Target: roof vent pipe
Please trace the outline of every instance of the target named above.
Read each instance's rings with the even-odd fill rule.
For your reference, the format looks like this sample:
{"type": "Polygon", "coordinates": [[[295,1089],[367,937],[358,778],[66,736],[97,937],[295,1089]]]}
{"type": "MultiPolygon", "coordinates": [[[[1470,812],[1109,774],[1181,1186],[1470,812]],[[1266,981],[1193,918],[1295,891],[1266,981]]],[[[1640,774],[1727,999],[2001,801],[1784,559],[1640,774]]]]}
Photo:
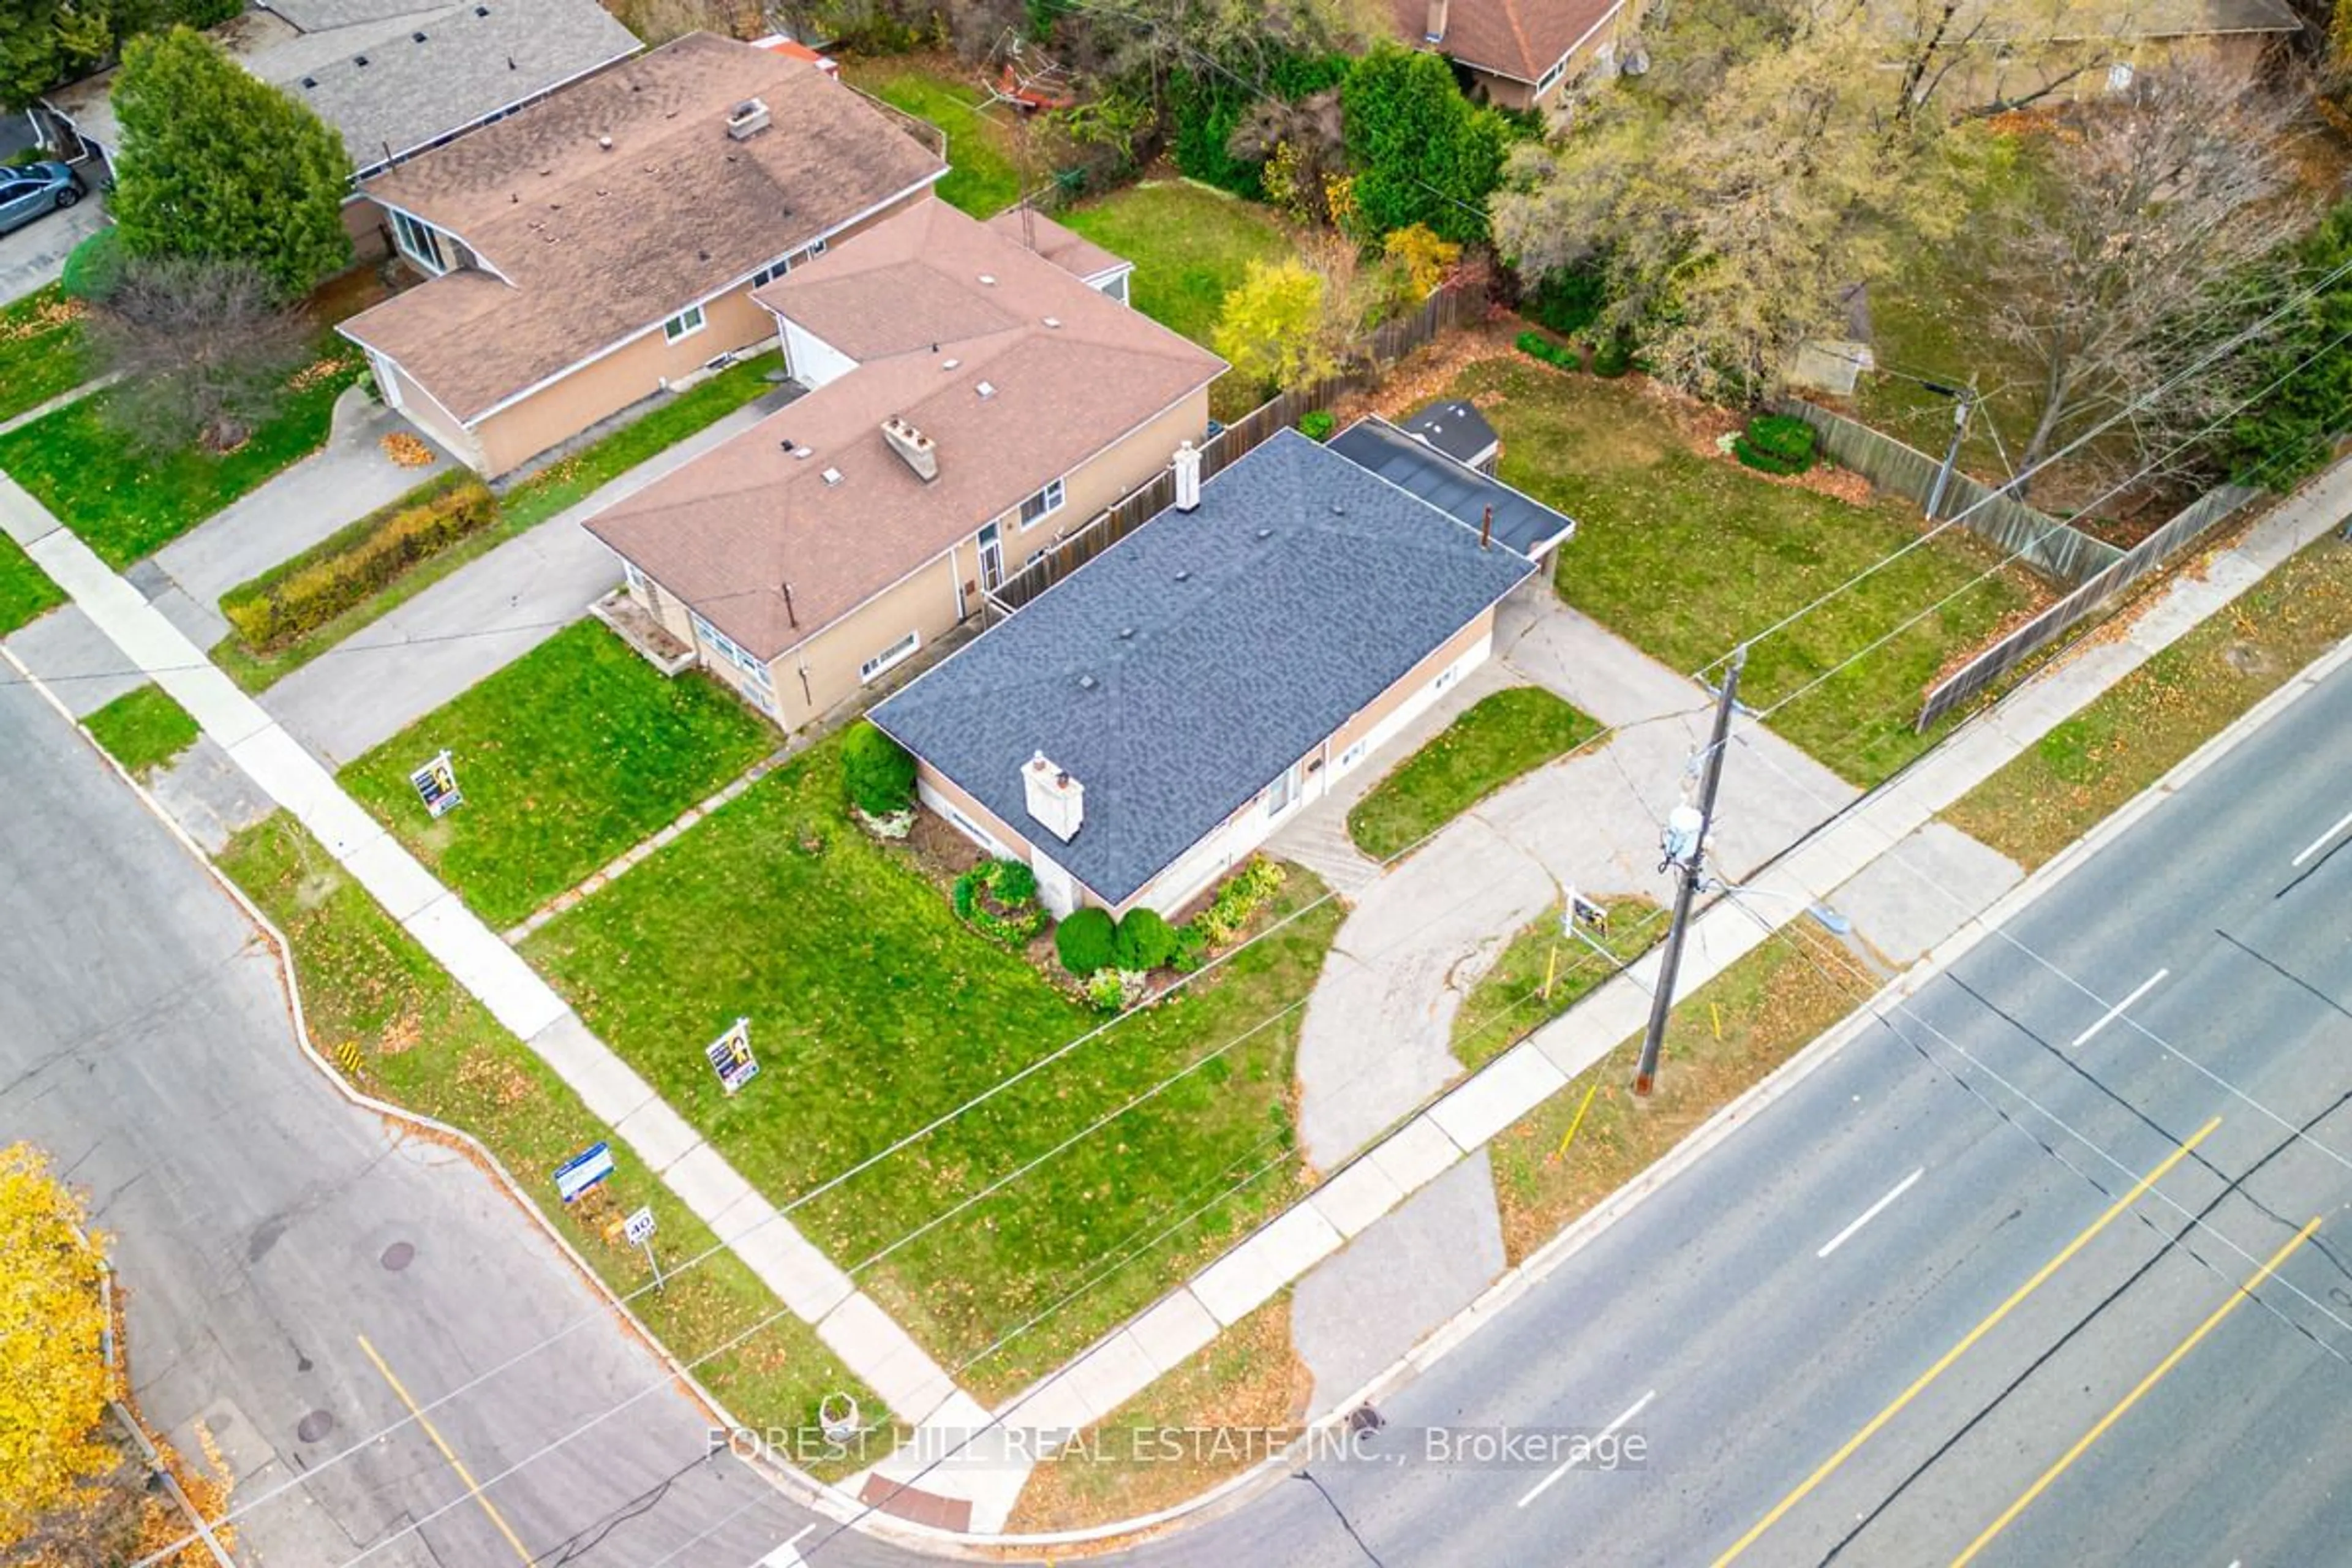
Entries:
{"type": "Polygon", "coordinates": [[[1174,505],[1178,510],[1187,512],[1194,511],[1200,504],[1202,454],[1189,439],[1181,444],[1172,459],[1175,492],[1174,505]]]}
{"type": "Polygon", "coordinates": [[[1481,531],[1481,549],[1491,549],[1493,513],[1493,507],[1490,502],[1484,509],[1481,531]]]}

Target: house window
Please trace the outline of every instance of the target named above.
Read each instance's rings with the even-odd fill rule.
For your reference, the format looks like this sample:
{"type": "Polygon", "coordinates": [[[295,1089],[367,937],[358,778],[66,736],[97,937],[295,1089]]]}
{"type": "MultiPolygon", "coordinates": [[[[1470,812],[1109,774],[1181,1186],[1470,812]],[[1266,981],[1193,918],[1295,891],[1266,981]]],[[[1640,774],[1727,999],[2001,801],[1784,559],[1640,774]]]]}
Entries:
{"type": "Polygon", "coordinates": [[[715,651],[763,689],[771,687],[772,679],[766,665],[723,634],[698,614],[691,614],[690,619],[698,638],[710,649],[715,651]]]}
{"type": "Polygon", "coordinates": [[[1540,77],[1536,86],[1535,96],[1541,97],[1559,82],[1568,68],[1569,60],[1567,56],[1563,56],[1540,77]]]}
{"type": "Polygon", "coordinates": [[[1360,762],[1368,752],[1370,742],[1369,738],[1359,740],[1342,752],[1336,765],[1336,771],[1344,772],[1360,762]]]}
{"type": "Polygon", "coordinates": [[[786,274],[791,268],[791,258],[779,258],[752,274],[750,285],[755,289],[762,286],[786,274]]]}
{"type": "Polygon", "coordinates": [[[664,322],[663,329],[667,341],[673,343],[702,331],[706,323],[702,306],[697,304],[664,322]]]}
{"type": "Polygon", "coordinates": [[[623,563],[625,582],[630,589],[642,596],[648,591],[648,581],[641,570],[631,562],[624,560],[623,563]]]}
{"type": "Polygon", "coordinates": [[[1100,290],[1103,294],[1123,305],[1129,304],[1129,273],[1120,272],[1105,282],[1100,290]]]}
{"type": "Polygon", "coordinates": [[[1019,510],[1020,526],[1025,531],[1062,507],[1066,499],[1064,479],[1056,479],[1022,502],[1019,510]]]}
{"type": "Polygon", "coordinates": [[[827,240],[822,237],[812,242],[808,248],[807,254],[812,258],[819,257],[826,253],[827,246],[827,240]]]}
{"type": "Polygon", "coordinates": [[[904,637],[860,665],[860,683],[868,682],[914,654],[920,645],[919,632],[911,630],[904,637]]]}
{"type": "Polygon", "coordinates": [[[1434,679],[1433,689],[1433,693],[1443,693],[1454,684],[1461,673],[1461,668],[1458,663],[1450,667],[1434,679]]]}
{"type": "Polygon", "coordinates": [[[404,212],[395,210],[393,215],[395,241],[401,251],[426,270],[437,276],[448,270],[448,263],[437,231],[404,212]]]}

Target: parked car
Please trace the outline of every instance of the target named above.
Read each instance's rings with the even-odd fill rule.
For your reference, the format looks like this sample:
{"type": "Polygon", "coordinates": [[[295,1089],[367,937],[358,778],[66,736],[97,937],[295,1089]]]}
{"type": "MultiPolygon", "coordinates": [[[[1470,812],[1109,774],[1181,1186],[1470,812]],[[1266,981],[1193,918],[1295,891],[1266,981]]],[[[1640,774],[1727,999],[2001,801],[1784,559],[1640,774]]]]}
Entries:
{"type": "Polygon", "coordinates": [[[62,163],[46,162],[20,167],[0,168],[0,234],[10,232],[47,213],[75,205],[87,192],[81,178],[62,163]]]}

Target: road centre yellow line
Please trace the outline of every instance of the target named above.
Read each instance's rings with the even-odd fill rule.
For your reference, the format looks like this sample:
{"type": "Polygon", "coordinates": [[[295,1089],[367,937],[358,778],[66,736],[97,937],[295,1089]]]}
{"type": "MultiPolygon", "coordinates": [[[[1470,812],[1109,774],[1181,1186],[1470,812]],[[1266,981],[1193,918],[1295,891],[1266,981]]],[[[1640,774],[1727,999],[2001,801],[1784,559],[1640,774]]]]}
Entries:
{"type": "Polygon", "coordinates": [[[1740,1556],[1784,1516],[1832,1475],[1855,1452],[2103,1230],[2154,1186],[2221,1123],[2215,1116],[2191,1135],[2032,1276],[1838,1449],[1715,1561],[1712,1568],[1724,1568],[1740,1556]]]}
{"type": "Polygon", "coordinates": [[[2131,1391],[1996,1519],[1954,1560],[1953,1568],[1964,1568],[2124,1415],[2242,1302],[2317,1230],[2322,1220],[2315,1216],[2155,1367],[2131,1391]]]}
{"type": "Polygon", "coordinates": [[[534,1561],[515,1532],[460,1459],[363,1334],[357,1338],[360,1346],[467,1488],[468,1494],[477,1501],[524,1564],[529,1565],[534,1561]]]}

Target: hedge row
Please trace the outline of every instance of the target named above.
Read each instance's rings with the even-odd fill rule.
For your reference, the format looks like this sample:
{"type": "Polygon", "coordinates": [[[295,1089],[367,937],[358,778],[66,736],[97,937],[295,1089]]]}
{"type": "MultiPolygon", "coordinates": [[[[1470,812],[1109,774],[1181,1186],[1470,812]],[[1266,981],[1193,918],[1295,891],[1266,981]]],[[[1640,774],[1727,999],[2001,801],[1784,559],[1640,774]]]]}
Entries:
{"type": "Polygon", "coordinates": [[[464,479],[453,484],[442,479],[346,529],[275,571],[223,596],[220,608],[248,648],[257,653],[270,653],[313,631],[372,596],[406,571],[493,521],[499,513],[490,492],[478,481],[464,479]]]}
{"type": "Polygon", "coordinates": [[[1515,340],[1516,347],[1522,353],[1563,370],[1573,371],[1580,367],[1580,357],[1573,349],[1555,342],[1539,331],[1528,330],[1519,332],[1515,340]]]}

